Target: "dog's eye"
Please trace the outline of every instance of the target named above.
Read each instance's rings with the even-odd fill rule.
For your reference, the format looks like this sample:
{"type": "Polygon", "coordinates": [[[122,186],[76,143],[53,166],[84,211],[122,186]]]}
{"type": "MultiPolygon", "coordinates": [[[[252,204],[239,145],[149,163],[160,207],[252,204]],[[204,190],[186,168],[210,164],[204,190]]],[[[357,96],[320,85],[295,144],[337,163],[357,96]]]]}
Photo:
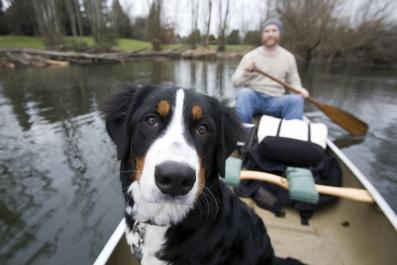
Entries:
{"type": "Polygon", "coordinates": [[[152,115],[149,116],[145,119],[148,125],[154,127],[158,126],[158,121],[156,117],[152,115]]]}
{"type": "Polygon", "coordinates": [[[205,124],[200,124],[197,128],[197,130],[198,134],[203,135],[207,133],[208,133],[208,126],[205,124]]]}

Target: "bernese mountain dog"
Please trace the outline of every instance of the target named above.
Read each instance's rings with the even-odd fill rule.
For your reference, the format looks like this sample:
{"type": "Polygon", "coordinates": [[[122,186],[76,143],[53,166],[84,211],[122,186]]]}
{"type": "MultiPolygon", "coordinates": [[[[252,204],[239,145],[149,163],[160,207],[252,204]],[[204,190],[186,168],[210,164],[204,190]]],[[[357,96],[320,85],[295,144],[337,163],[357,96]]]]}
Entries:
{"type": "Polygon", "coordinates": [[[262,264],[302,264],[295,260],[276,258],[268,235],[261,219],[235,195],[220,179],[225,173],[225,160],[233,151],[242,134],[242,128],[239,120],[232,110],[222,105],[214,98],[179,87],[129,86],[109,98],[103,109],[105,116],[107,131],[117,148],[117,157],[121,161],[120,176],[126,205],[125,218],[127,226],[126,238],[132,252],[140,261],[141,265],[168,264],[177,265],[262,264]]]}

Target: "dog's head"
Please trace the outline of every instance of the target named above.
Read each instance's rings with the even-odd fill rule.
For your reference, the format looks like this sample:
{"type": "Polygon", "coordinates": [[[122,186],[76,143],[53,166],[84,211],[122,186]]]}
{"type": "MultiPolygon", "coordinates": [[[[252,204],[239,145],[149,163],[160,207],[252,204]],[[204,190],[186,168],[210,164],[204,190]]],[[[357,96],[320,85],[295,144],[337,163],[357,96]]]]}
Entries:
{"type": "MultiPolygon", "coordinates": [[[[222,105],[215,99],[192,91],[174,87],[161,88],[150,86],[138,86],[127,88],[112,96],[105,106],[104,110],[107,130],[110,136],[117,146],[118,157],[126,167],[128,179],[123,181],[123,188],[132,193],[136,205],[140,200],[142,204],[152,205],[149,208],[156,204],[165,207],[174,207],[180,206],[186,212],[193,207],[196,200],[203,191],[204,187],[217,183],[219,176],[224,176],[225,170],[225,160],[232,152],[241,134],[241,126],[239,121],[232,110],[222,105]]],[[[149,212],[145,218],[154,219],[149,212]]],[[[172,223],[181,218],[170,218],[172,223]]]]}

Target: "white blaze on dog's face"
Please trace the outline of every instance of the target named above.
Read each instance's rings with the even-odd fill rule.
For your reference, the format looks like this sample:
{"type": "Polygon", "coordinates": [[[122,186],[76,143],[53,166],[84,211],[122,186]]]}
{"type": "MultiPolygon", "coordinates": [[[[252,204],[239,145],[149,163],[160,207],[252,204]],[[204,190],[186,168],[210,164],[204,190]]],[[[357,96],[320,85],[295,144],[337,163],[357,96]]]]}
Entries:
{"type": "MultiPolygon", "coordinates": [[[[133,212],[135,219],[142,221],[153,220],[157,223],[175,223],[181,220],[194,205],[195,201],[199,195],[200,187],[205,184],[200,182],[200,173],[204,170],[200,168],[200,159],[193,143],[188,141],[187,136],[189,133],[185,123],[184,111],[185,93],[183,89],[176,90],[174,106],[163,107],[170,113],[172,108],[172,115],[170,121],[162,132],[159,137],[152,142],[144,157],[137,163],[141,164],[137,173],[136,181],[131,184],[129,190],[134,198],[134,202],[133,212]]],[[[157,126],[154,117],[148,117],[149,121],[153,126],[157,126]]],[[[159,105],[167,103],[160,101],[159,105]]]]}
{"type": "MultiPolygon", "coordinates": [[[[138,182],[142,193],[143,198],[149,202],[157,203],[158,202],[170,202],[182,204],[189,206],[193,204],[198,190],[198,181],[200,169],[199,157],[192,144],[189,144],[186,138],[187,131],[185,127],[183,114],[185,93],[182,88],[176,91],[175,104],[171,121],[163,134],[158,139],[153,142],[146,155],[142,172],[138,182]],[[190,190],[184,195],[179,195],[180,192],[174,190],[175,195],[169,195],[173,192],[166,193],[162,191],[156,181],[156,174],[162,167],[167,167],[178,167],[194,175],[194,179],[184,180],[193,184],[190,190]]],[[[163,182],[169,181],[174,176],[165,176],[163,182]]],[[[176,185],[175,189],[180,188],[183,184],[176,185]]],[[[172,175],[173,171],[172,168],[167,169],[172,175]]],[[[178,173],[182,170],[175,170],[174,173],[178,173]]],[[[175,177],[184,177],[181,175],[175,177]]]]}

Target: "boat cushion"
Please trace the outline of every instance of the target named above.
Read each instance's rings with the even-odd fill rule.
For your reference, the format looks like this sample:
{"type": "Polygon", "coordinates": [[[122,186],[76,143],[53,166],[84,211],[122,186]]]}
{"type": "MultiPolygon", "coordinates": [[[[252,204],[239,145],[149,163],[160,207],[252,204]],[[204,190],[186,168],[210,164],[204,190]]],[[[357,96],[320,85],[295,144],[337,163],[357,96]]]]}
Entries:
{"type": "Polygon", "coordinates": [[[324,153],[324,149],[317,145],[312,143],[294,139],[288,138],[268,136],[261,141],[258,146],[258,149],[261,155],[266,159],[284,163],[293,166],[311,167],[319,163],[321,160],[324,153]]]}
{"type": "MultiPolygon", "coordinates": [[[[324,154],[325,150],[322,145],[312,142],[312,128],[315,124],[306,123],[306,122],[298,120],[283,120],[263,115],[258,130],[258,139],[259,143],[258,148],[260,155],[267,159],[285,163],[292,166],[305,167],[309,167],[317,165],[324,154]],[[306,137],[303,136],[307,133],[306,137]]],[[[316,131],[322,131],[326,138],[326,126],[325,128],[325,135],[323,130],[316,129],[316,131]]],[[[324,125],[317,124],[316,128],[320,128],[324,125]]],[[[316,139],[319,139],[323,136],[319,137],[320,133],[319,132],[316,139]]],[[[326,145],[326,140],[324,142],[326,145]]]]}
{"type": "Polygon", "coordinates": [[[300,120],[281,120],[281,119],[266,115],[263,115],[260,120],[257,133],[258,138],[258,142],[262,141],[265,137],[270,136],[275,136],[277,135],[281,137],[290,138],[303,141],[308,141],[316,144],[320,146],[324,149],[326,148],[328,134],[327,125],[320,123],[310,123],[310,127],[308,122],[300,120]]]}
{"type": "Polygon", "coordinates": [[[317,204],[319,200],[319,195],[315,187],[314,179],[312,173],[309,169],[304,168],[292,167],[287,167],[286,173],[288,180],[289,196],[291,200],[304,202],[313,204],[317,204]]]}

